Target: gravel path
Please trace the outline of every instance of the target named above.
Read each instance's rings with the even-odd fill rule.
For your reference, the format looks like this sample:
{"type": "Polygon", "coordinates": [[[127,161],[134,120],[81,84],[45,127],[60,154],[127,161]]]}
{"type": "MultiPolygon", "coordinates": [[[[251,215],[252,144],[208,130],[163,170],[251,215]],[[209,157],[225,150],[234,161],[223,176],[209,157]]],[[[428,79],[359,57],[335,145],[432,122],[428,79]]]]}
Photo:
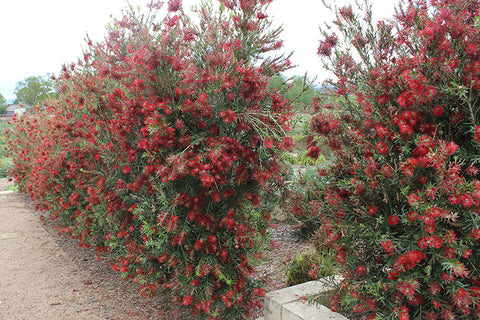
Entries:
{"type": "MultiPolygon", "coordinates": [[[[9,191],[3,191],[10,183],[5,179],[0,179],[0,320],[40,320],[44,319],[67,320],[93,320],[100,319],[107,320],[174,319],[191,320],[195,319],[187,309],[177,310],[171,305],[168,293],[160,293],[150,299],[141,297],[137,294],[141,286],[131,281],[124,281],[103,262],[97,260],[95,250],[78,247],[75,241],[67,237],[57,237],[54,222],[47,219],[42,223],[40,217],[43,212],[36,211],[27,196],[9,191]]],[[[308,250],[308,243],[297,243],[291,235],[291,228],[286,224],[280,224],[278,228],[272,230],[272,236],[278,244],[266,252],[266,263],[256,268],[259,275],[269,273],[273,276],[266,290],[274,290],[285,286],[284,275],[286,266],[285,261],[287,256],[295,255],[297,251],[308,250]]]]}
{"type": "Polygon", "coordinates": [[[81,273],[64,253],[57,246],[44,230],[38,220],[22,202],[22,198],[19,194],[1,192],[0,199],[1,206],[0,211],[0,318],[5,320],[16,319],[102,319],[95,308],[92,308],[91,294],[84,284],[85,280],[81,273]]]}

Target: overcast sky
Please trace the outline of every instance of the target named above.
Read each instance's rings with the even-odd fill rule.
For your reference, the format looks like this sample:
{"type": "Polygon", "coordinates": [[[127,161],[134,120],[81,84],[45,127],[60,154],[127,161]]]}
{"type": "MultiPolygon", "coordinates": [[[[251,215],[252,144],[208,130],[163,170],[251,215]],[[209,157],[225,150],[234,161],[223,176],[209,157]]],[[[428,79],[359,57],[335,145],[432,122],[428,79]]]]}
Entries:
{"type": "MultiPolygon", "coordinates": [[[[111,16],[119,17],[122,8],[127,6],[126,0],[84,0],[80,1],[66,0],[0,0],[0,92],[5,98],[12,99],[16,83],[30,76],[40,76],[50,73],[59,74],[62,64],[77,61],[77,57],[81,56],[87,32],[94,41],[101,40],[105,32],[105,25],[111,21],[111,16]]],[[[320,60],[316,55],[317,44],[320,37],[318,27],[326,22],[331,21],[331,17],[324,8],[320,0],[274,0],[268,13],[272,18],[275,26],[283,25],[284,31],[281,37],[285,42],[285,50],[294,51],[292,62],[299,66],[290,73],[303,75],[307,70],[310,75],[324,76],[320,60]]],[[[376,19],[392,17],[394,0],[371,0],[376,19]]],[[[130,0],[129,4],[144,6],[151,0],[130,0]]],[[[184,0],[184,6],[188,8],[199,0],[184,0]]],[[[348,2],[348,0],[326,0],[339,4],[348,2]]]]}

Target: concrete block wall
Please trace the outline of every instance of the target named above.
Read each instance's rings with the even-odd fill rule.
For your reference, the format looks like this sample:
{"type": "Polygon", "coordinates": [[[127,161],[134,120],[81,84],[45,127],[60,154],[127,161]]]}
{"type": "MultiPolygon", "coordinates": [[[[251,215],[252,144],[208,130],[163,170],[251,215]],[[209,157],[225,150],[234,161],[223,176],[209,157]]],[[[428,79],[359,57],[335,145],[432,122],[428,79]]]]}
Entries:
{"type": "Polygon", "coordinates": [[[322,301],[322,305],[309,304],[305,298],[310,295],[318,294],[320,292],[326,292],[330,291],[332,281],[338,281],[339,277],[328,277],[330,278],[321,279],[317,281],[312,281],[278,290],[267,293],[265,297],[264,306],[264,320],[349,320],[341,315],[328,309],[325,305],[328,305],[328,297],[322,301]]]}

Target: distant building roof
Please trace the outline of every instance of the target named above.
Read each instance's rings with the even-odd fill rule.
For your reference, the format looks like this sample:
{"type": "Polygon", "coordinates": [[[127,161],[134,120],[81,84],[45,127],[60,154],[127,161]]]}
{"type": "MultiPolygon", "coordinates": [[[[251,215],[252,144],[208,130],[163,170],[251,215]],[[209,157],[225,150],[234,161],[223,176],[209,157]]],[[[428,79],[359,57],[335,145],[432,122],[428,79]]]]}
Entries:
{"type": "Polygon", "coordinates": [[[24,113],[25,111],[25,107],[21,105],[11,105],[7,107],[6,111],[6,115],[8,116],[12,116],[15,114],[20,115],[24,113]]]}
{"type": "Polygon", "coordinates": [[[6,112],[8,114],[12,114],[20,107],[17,105],[11,105],[7,107],[6,112]]]}

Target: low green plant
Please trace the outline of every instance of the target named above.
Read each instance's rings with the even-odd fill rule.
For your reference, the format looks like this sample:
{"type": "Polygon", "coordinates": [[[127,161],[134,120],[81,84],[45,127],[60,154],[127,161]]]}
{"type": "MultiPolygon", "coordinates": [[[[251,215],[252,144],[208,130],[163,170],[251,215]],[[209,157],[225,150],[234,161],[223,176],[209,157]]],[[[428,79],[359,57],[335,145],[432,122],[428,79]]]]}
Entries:
{"type": "Polygon", "coordinates": [[[12,164],[12,160],[8,158],[2,157],[0,157],[0,178],[6,178],[10,168],[11,168],[12,164]]]}
{"type": "Polygon", "coordinates": [[[303,254],[297,253],[296,257],[291,261],[288,267],[286,272],[287,280],[287,285],[291,286],[302,283],[312,280],[312,278],[308,275],[312,265],[316,262],[316,257],[315,253],[309,252],[303,254]]]}
{"type": "MultiPolygon", "coordinates": [[[[287,268],[286,274],[288,286],[294,285],[317,279],[336,275],[339,271],[339,265],[332,253],[333,248],[330,244],[329,240],[324,231],[320,228],[318,228],[310,239],[314,249],[303,254],[297,253],[296,257],[292,260],[287,268]]],[[[319,296],[313,298],[313,301],[323,298],[319,296]]]]}
{"type": "Polygon", "coordinates": [[[10,191],[10,190],[15,192],[19,192],[18,186],[13,184],[12,185],[8,185],[5,189],[5,191],[10,191]]]}
{"type": "Polygon", "coordinates": [[[320,155],[317,159],[313,159],[307,156],[306,151],[302,151],[304,152],[297,153],[285,152],[282,156],[283,160],[287,163],[292,165],[313,166],[319,165],[326,161],[326,157],[324,155],[320,155]]]}

